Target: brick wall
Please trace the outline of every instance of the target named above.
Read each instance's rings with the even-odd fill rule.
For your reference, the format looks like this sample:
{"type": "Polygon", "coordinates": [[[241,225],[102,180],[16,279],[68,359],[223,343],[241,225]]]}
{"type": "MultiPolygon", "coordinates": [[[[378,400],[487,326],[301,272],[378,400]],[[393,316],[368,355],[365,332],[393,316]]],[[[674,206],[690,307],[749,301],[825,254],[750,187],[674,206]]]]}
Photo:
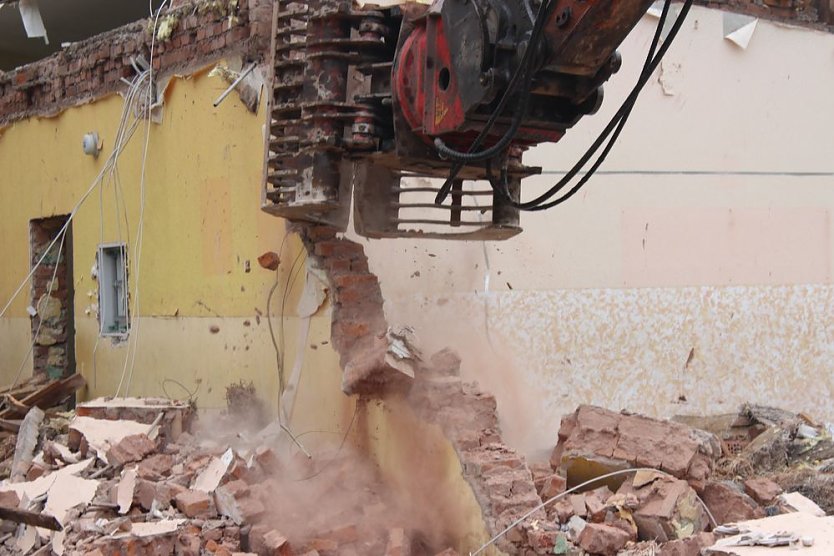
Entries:
{"type": "MultiPolygon", "coordinates": [[[[30,116],[54,114],[65,108],[126,89],[120,78],[131,78],[135,72],[131,64],[131,57],[141,55],[149,61],[152,20],[142,20],[71,45],[50,57],[18,68],[9,72],[0,72],[0,126],[30,116]]],[[[239,53],[252,60],[262,58],[269,40],[272,6],[270,0],[223,0],[214,2],[178,3],[160,15],[160,22],[173,28],[172,32],[154,44],[154,69],[161,75],[194,70],[231,53],[239,53]]]]}
{"type": "Polygon", "coordinates": [[[329,282],[333,305],[331,329],[331,339],[333,346],[340,356],[340,365],[343,371],[342,389],[345,393],[378,396],[396,390],[406,390],[410,385],[410,378],[392,367],[386,359],[389,344],[385,334],[388,328],[383,309],[383,299],[378,278],[368,270],[368,262],[361,244],[336,236],[337,230],[326,226],[296,225],[296,229],[300,234],[310,257],[315,258],[326,273],[329,282]]]}
{"type": "MultiPolygon", "coordinates": [[[[451,443],[461,463],[463,474],[481,508],[484,522],[490,535],[495,535],[529,512],[533,511],[542,501],[537,491],[531,471],[524,457],[506,445],[502,439],[494,396],[484,392],[475,384],[462,381],[459,374],[460,358],[448,348],[436,354],[425,364],[409,394],[409,401],[421,417],[427,421],[439,425],[451,443]]],[[[496,543],[501,550],[510,554],[553,554],[559,527],[548,521],[544,510],[538,509],[519,525],[512,529],[496,543]]]]}
{"type": "Polygon", "coordinates": [[[830,0],[695,0],[696,4],[711,8],[744,14],[756,17],[824,30],[834,31],[834,12],[831,8],[830,0]]]}

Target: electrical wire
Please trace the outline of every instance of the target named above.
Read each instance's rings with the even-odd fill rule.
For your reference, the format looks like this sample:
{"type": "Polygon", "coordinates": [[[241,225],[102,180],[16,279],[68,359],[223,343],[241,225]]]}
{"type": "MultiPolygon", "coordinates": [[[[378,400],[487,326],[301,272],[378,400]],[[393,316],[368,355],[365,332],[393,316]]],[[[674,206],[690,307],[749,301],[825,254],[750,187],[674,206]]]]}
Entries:
{"type": "MultiPolygon", "coordinates": [[[[139,335],[141,319],[139,318],[140,304],[140,278],[141,258],[144,233],[144,221],[147,160],[149,147],[151,116],[154,100],[154,92],[153,65],[158,24],[161,13],[168,4],[170,0],[163,0],[156,12],[153,23],[149,53],[148,76],[149,76],[146,96],[145,111],[145,132],[140,175],[140,200],[139,217],[134,248],[135,269],[134,273],[134,290],[135,298],[134,302],[135,324],[131,335],[133,347],[132,355],[130,357],[130,368],[125,389],[125,396],[129,395],[138,349],[139,335]]],[[[130,341],[128,347],[128,354],[130,354],[130,341]]],[[[124,368],[122,376],[124,379],[124,368]]]]}
{"type": "Polygon", "coordinates": [[[281,346],[281,368],[285,368],[286,362],[284,358],[285,354],[285,336],[284,325],[286,302],[302,269],[304,269],[304,262],[306,262],[307,254],[305,249],[302,249],[296,257],[290,270],[291,278],[288,275],[288,283],[283,293],[280,311],[279,331],[279,335],[281,346]],[[295,265],[302,261],[297,270],[295,265]],[[301,258],[303,255],[303,263],[301,258]]]}
{"type": "MultiPolygon", "coordinates": [[[[284,303],[286,300],[287,290],[291,289],[293,281],[293,272],[300,256],[306,252],[302,249],[296,257],[288,273],[281,309],[281,343],[280,348],[276,338],[272,324],[271,309],[271,300],[275,290],[280,282],[278,272],[276,269],[276,280],[269,292],[267,299],[266,314],[268,327],[273,345],[276,352],[276,363],[278,371],[279,385],[279,391],[277,399],[277,412],[278,416],[277,420],[280,427],[291,439],[296,445],[308,458],[313,458],[310,454],[300,442],[298,438],[284,422],[282,407],[282,397],[284,390],[284,382],[283,371],[284,363],[283,356],[284,350],[283,331],[284,303]]],[[[279,261],[283,252],[288,233],[284,235],[279,250],[279,261]]]]}
{"type": "Polygon", "coordinates": [[[171,383],[177,386],[181,389],[188,394],[188,400],[189,404],[193,404],[200,387],[199,383],[193,390],[189,390],[184,384],[179,381],[175,379],[169,378],[164,378],[161,384],[161,387],[166,398],[172,401],[176,399],[176,398],[171,397],[166,388],[166,384],[171,383]]]}
{"type": "MultiPolygon", "coordinates": [[[[474,552],[469,552],[470,556],[475,556],[480,553],[493,544],[511,530],[523,522],[537,511],[570,494],[605,479],[629,473],[644,472],[651,472],[670,477],[675,478],[673,475],[653,468],[633,468],[621,470],[613,471],[584,482],[560,493],[539,504],[516,520],[484,544],[474,552]]],[[[702,499],[696,495],[698,500],[705,511],[713,527],[718,525],[714,517],[702,499]]]]}
{"type": "Polygon", "coordinates": [[[358,414],[360,402],[357,399],[350,423],[345,431],[338,448],[336,454],[319,469],[308,476],[303,478],[293,479],[294,482],[301,482],[313,479],[321,474],[335,463],[342,451],[348,437],[352,429],[358,414]]]}

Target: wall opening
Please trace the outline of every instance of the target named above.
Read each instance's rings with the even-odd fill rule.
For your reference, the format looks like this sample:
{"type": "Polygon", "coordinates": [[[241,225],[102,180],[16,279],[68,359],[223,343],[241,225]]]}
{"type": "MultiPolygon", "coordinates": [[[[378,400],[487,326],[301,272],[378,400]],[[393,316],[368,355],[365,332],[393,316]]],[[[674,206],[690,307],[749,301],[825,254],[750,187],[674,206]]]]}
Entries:
{"type": "Polygon", "coordinates": [[[98,251],[98,292],[100,335],[111,337],[123,337],[127,335],[129,330],[129,318],[127,276],[127,249],[125,243],[101,244],[98,251]]]}
{"type": "Polygon", "coordinates": [[[31,301],[32,315],[31,326],[33,342],[33,374],[46,374],[52,378],[74,375],[76,368],[75,354],[74,299],[72,261],[72,226],[66,215],[30,220],[30,264],[33,268],[43,256],[44,258],[32,276],[31,289],[31,301]],[[48,247],[56,237],[59,238],[51,248],[48,247]],[[61,232],[66,224],[66,232],[61,232]]]}

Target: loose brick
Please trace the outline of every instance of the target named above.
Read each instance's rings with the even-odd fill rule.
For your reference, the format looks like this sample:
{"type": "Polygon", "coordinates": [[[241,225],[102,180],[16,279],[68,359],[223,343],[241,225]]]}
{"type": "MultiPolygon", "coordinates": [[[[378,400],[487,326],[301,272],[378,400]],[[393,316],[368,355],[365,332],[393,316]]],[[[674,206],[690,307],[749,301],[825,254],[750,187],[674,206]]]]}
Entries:
{"type": "Polygon", "coordinates": [[[208,494],[200,491],[188,490],[177,495],[175,501],[177,509],[190,518],[196,518],[200,517],[205,518],[213,517],[215,514],[213,507],[212,501],[208,494]]]}
{"type": "Polygon", "coordinates": [[[107,456],[108,462],[112,465],[121,466],[126,463],[139,461],[156,450],[156,443],[144,434],[136,434],[125,437],[117,444],[111,447],[107,452],[107,456]]]}
{"type": "Polygon", "coordinates": [[[626,545],[629,540],[628,534],[617,528],[601,524],[594,524],[592,523],[585,526],[579,536],[578,543],[584,550],[590,553],[605,556],[614,556],[626,545]]]}

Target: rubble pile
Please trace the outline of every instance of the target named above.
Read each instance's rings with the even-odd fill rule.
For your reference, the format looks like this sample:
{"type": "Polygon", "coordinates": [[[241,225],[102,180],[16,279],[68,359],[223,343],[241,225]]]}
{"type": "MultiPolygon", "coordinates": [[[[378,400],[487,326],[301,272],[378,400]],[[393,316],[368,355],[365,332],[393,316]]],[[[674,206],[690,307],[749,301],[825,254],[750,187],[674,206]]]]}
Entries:
{"type": "MultiPolygon", "coordinates": [[[[741,430],[728,431],[714,427],[712,432],[695,428],[681,422],[657,420],[638,415],[614,412],[593,406],[580,406],[574,413],[563,418],[556,446],[549,462],[529,465],[539,494],[544,502],[588,481],[588,486],[563,496],[547,506],[547,521],[542,528],[554,523],[559,529],[547,536],[549,553],[560,554],[694,556],[701,554],[737,554],[729,548],[747,531],[746,542],[750,542],[750,530],[774,517],[800,512],[803,517],[825,518],[825,511],[801,492],[788,492],[778,483],[790,461],[806,466],[812,464],[808,454],[828,454],[831,440],[825,428],[802,416],[768,421],[754,414],[787,417],[787,413],[745,406],[735,421],[745,428],[746,442],[740,445],[741,430]],[[746,476],[727,474],[726,469],[740,468],[739,459],[769,462],[760,475],[754,465],[746,465],[746,476]],[[773,459],[761,455],[783,450],[782,464],[774,467],[773,459]],[[728,451],[728,438],[734,441],[735,453],[728,451]]],[[[777,542],[772,534],[761,533],[762,544],[777,542]]],[[[790,544],[794,549],[801,545],[801,535],[794,535],[790,544]]],[[[819,473],[831,462],[824,461],[813,464],[819,473]]]]}
{"type": "Polygon", "coordinates": [[[81,405],[60,421],[44,418],[32,437],[33,458],[0,486],[0,554],[69,554],[104,556],[117,554],[180,555],[227,555],[248,553],[271,556],[353,554],[385,554],[390,556],[433,555],[443,549],[446,556],[456,553],[414,528],[404,513],[388,504],[374,475],[341,450],[334,457],[309,459],[299,453],[290,458],[280,456],[281,450],[264,440],[269,432],[224,434],[235,427],[231,415],[226,427],[214,427],[214,435],[191,434],[195,413],[190,404],[160,399],[101,399],[81,405]]]}

